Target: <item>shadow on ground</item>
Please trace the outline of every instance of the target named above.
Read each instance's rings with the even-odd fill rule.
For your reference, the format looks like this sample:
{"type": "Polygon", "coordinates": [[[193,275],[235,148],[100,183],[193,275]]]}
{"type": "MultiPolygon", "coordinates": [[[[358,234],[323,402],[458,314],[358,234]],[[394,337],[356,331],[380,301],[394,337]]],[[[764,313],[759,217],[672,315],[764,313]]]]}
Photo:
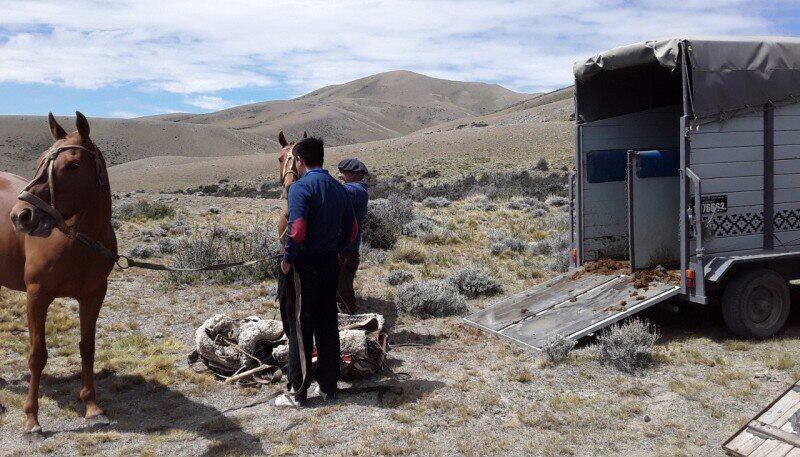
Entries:
{"type": "Polygon", "coordinates": [[[389,301],[374,297],[359,296],[358,299],[359,308],[358,312],[363,313],[377,313],[384,316],[386,329],[390,329],[395,326],[397,319],[397,308],[395,303],[389,301]]]}
{"type": "MultiPolygon", "coordinates": [[[[122,375],[106,370],[96,373],[99,403],[105,410],[112,423],[100,430],[147,434],[165,433],[171,430],[180,430],[194,433],[212,442],[205,455],[216,455],[232,452],[249,455],[265,453],[259,439],[245,431],[237,419],[226,417],[225,412],[208,405],[193,400],[163,384],[135,375],[122,375]]],[[[75,410],[82,418],[84,409],[75,396],[81,386],[79,376],[43,377],[41,394],[54,400],[59,408],[75,410]]],[[[27,393],[27,380],[11,388],[19,394],[27,393]]],[[[39,417],[46,429],[48,420],[45,414],[39,417]]],[[[99,429],[85,428],[86,433],[99,429]]]]}

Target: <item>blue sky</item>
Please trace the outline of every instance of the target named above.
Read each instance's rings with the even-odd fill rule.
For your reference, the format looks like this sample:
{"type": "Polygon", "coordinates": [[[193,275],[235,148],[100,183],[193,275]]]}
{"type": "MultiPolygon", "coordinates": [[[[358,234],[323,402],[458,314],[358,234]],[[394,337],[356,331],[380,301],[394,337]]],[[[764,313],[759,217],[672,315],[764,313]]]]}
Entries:
{"type": "Polygon", "coordinates": [[[69,114],[78,109],[91,116],[128,117],[175,112],[207,112],[241,104],[297,96],[325,85],[340,83],[382,71],[406,69],[442,78],[497,83],[521,92],[541,92],[570,84],[572,62],[609,48],[637,41],[673,35],[800,35],[800,7],[794,1],[724,0],[545,0],[511,1],[488,0],[384,1],[377,0],[285,1],[234,0],[225,3],[151,0],[118,0],[114,2],[44,0],[0,1],[0,114],[69,114]]]}

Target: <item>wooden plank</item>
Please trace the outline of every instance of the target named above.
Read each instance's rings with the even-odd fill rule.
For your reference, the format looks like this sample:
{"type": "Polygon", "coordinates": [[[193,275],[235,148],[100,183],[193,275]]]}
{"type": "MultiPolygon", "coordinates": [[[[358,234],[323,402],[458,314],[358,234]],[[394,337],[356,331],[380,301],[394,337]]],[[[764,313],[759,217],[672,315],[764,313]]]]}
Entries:
{"type": "Polygon", "coordinates": [[[698,132],[703,133],[734,132],[742,132],[744,131],[763,132],[763,119],[759,112],[759,116],[746,116],[729,119],[723,122],[716,122],[703,125],[700,126],[698,132]]]}
{"type": "Polygon", "coordinates": [[[794,104],[784,105],[776,107],[775,110],[776,115],[787,116],[796,115],[800,115],[800,104],[794,104]]]}
{"type": "MultiPolygon", "coordinates": [[[[759,191],[763,189],[763,176],[759,176],[732,178],[725,178],[703,179],[702,184],[703,194],[713,194],[733,192],[744,191],[759,191]]],[[[776,175],[776,183],[778,178],[776,175]]]]}
{"type": "Polygon", "coordinates": [[[800,130],[785,130],[783,131],[775,131],[775,145],[796,145],[800,144],[800,130]]]}
{"type": "Polygon", "coordinates": [[[800,447],[800,436],[786,431],[772,425],[757,420],[753,420],[748,425],[749,428],[756,432],[795,447],[800,447]]]}
{"type": "Polygon", "coordinates": [[[727,442],[723,447],[739,456],[748,456],[768,440],[753,434],[746,430],[741,431],[732,439],[727,442]]]}

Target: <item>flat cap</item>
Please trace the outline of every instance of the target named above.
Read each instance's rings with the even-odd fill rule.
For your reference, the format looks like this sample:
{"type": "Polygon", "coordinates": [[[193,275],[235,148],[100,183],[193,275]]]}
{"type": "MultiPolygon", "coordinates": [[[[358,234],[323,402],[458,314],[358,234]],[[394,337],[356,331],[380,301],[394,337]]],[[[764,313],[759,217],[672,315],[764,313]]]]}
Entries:
{"type": "Polygon", "coordinates": [[[366,165],[357,158],[347,158],[338,163],[338,168],[340,171],[344,171],[362,174],[367,174],[368,172],[366,165]]]}

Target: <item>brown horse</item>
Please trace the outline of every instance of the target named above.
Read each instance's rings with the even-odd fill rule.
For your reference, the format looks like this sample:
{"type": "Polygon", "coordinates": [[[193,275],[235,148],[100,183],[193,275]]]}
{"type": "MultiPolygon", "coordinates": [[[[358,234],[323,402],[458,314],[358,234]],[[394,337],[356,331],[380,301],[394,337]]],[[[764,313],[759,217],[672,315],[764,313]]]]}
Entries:
{"type": "MultiPolygon", "coordinates": [[[[286,231],[288,224],[288,204],[287,200],[289,187],[300,177],[297,171],[295,159],[292,150],[296,142],[288,142],[285,137],[283,131],[279,131],[278,141],[282,148],[279,154],[279,161],[280,181],[284,189],[283,195],[284,203],[283,212],[278,224],[278,234],[283,244],[283,237],[286,231]]],[[[303,131],[303,139],[308,137],[307,132],[303,131]]]]}
{"type": "Polygon", "coordinates": [[[23,407],[27,417],[24,427],[26,433],[42,433],[38,418],[38,395],[40,378],[48,357],[45,338],[45,324],[49,306],[55,298],[68,297],[78,300],[81,337],[80,350],[82,361],[81,377],[83,386],[78,395],[86,406],[85,417],[91,423],[108,422],[96,401],[94,369],[96,322],[107,290],[107,280],[114,262],[76,241],[77,234],[92,238],[113,252],[117,249],[116,237],[111,224],[112,205],[106,165],[103,156],[90,139],[90,129],[87,119],[78,111],[76,121],[77,131],[69,134],[58,124],[51,113],[47,120],[56,143],[39,158],[37,174],[30,183],[19,177],[8,173],[0,173],[0,286],[27,292],[27,317],[30,347],[29,363],[30,380],[27,398],[23,407]]]}

